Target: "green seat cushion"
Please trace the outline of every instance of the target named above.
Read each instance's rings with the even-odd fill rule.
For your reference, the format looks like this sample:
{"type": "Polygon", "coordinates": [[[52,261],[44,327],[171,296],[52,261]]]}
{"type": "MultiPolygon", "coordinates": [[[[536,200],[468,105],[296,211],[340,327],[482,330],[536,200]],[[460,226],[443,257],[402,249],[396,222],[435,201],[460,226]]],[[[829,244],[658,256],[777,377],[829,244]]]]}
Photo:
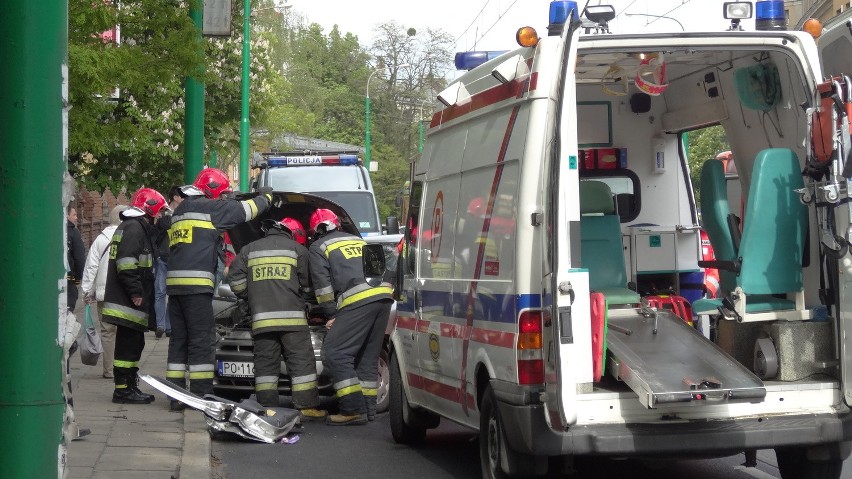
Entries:
{"type": "MultiPolygon", "coordinates": [[[[749,295],[747,299],[746,313],[758,313],[776,311],[790,310],[795,309],[795,302],[784,298],[779,298],[767,295],[749,295]]],[[[705,299],[696,300],[692,305],[693,313],[698,315],[718,312],[718,307],[722,306],[722,299],[705,299]]]]}

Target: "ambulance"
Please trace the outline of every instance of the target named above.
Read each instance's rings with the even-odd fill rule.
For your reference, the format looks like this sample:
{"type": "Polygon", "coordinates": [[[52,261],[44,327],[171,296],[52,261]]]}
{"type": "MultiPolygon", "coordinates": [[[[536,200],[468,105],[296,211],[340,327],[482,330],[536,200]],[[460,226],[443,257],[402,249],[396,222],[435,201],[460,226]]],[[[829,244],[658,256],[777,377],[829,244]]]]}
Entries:
{"type": "Polygon", "coordinates": [[[774,449],[783,478],[838,478],[852,439],[852,284],[849,115],[852,97],[850,24],[838,20],[815,39],[821,24],[808,22],[808,32],[787,29],[782,1],[725,2],[721,13],[731,21],[729,31],[615,34],[608,29],[616,10],[605,5],[579,7],[574,1],[551,1],[547,32],[519,29],[516,49],[504,52],[466,52],[456,55],[456,66],[464,72],[438,95],[423,153],[413,163],[405,236],[397,274],[398,311],[390,343],[390,427],[397,443],[421,443],[442,418],[478,430],[483,478],[496,478],[570,470],[581,456],[656,458],[719,457],[742,453],[753,466],[757,450],[774,449]],[[724,128],[738,174],[730,182],[721,161],[710,157],[702,166],[700,182],[691,183],[686,151],[688,132],[715,125],[724,128]],[[720,269],[718,298],[695,294],[705,267],[720,269]],[[689,304],[694,326],[661,304],[661,295],[689,304]],[[707,232],[716,260],[702,260],[701,231],[707,232]],[[758,31],[743,31],[742,20],[753,17],[758,31]]]}

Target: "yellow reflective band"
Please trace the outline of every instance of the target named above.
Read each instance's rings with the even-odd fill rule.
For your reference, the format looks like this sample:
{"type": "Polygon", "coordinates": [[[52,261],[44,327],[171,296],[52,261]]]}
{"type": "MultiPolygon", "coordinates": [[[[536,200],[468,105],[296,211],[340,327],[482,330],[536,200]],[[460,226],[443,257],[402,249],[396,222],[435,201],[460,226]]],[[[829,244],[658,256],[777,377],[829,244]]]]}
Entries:
{"type": "Polygon", "coordinates": [[[258,212],[258,208],[256,203],[254,199],[252,199],[245,202],[249,205],[250,211],[250,219],[254,219],[257,216],[258,212]]]}
{"type": "Polygon", "coordinates": [[[277,390],[277,383],[256,383],[255,386],[255,391],[277,390]]]}
{"type": "Polygon", "coordinates": [[[116,359],[114,359],[113,364],[114,367],[125,368],[129,368],[138,367],[139,363],[138,361],[124,361],[116,359]]]}
{"type": "Polygon", "coordinates": [[[212,288],[214,285],[213,280],[205,278],[167,278],[166,283],[167,285],[180,286],[208,286],[212,288]]]}
{"type": "Polygon", "coordinates": [[[362,389],[360,384],[356,384],[351,386],[345,387],[337,390],[335,394],[337,398],[340,398],[347,395],[355,393],[361,393],[362,389]]]}
{"type": "Polygon", "coordinates": [[[325,254],[328,258],[331,252],[339,249],[346,259],[349,259],[362,256],[362,248],[365,243],[363,240],[350,240],[346,241],[340,241],[332,244],[326,249],[325,254]]]}
{"type": "Polygon", "coordinates": [[[147,318],[132,315],[126,312],[111,308],[104,308],[102,312],[104,316],[105,315],[123,319],[128,321],[132,323],[147,327],[148,326],[148,322],[147,318]]]}
{"type": "Polygon", "coordinates": [[[311,382],[307,382],[299,384],[293,384],[291,389],[295,392],[296,391],[302,391],[314,389],[318,387],[316,381],[309,381],[311,382]]]}
{"type": "Polygon", "coordinates": [[[133,270],[137,269],[137,263],[133,263],[119,264],[117,262],[116,267],[117,267],[117,271],[122,271],[133,270]]]}
{"type": "Polygon", "coordinates": [[[245,283],[242,283],[238,284],[232,284],[231,288],[233,292],[241,292],[247,289],[247,284],[245,283]]]}
{"type": "Polygon", "coordinates": [[[307,320],[303,318],[299,319],[273,319],[254,321],[252,323],[252,329],[258,329],[277,326],[300,326],[302,325],[307,326],[307,320]]]}
{"type": "Polygon", "coordinates": [[[355,303],[362,300],[370,297],[384,294],[388,295],[392,295],[392,288],[380,286],[355,294],[344,299],[343,300],[340,305],[341,308],[355,303]]]}
{"type": "Polygon", "coordinates": [[[116,384],[115,387],[115,389],[124,389],[128,388],[128,385],[124,384],[116,384]]]}
{"type": "Polygon", "coordinates": [[[294,266],[298,265],[297,264],[297,259],[295,258],[284,256],[268,256],[264,257],[251,258],[247,262],[247,266],[252,267],[252,266],[269,265],[286,264],[294,266]]]}
{"type": "Polygon", "coordinates": [[[172,224],[168,231],[169,239],[169,245],[173,246],[180,243],[192,243],[192,236],[193,228],[216,229],[211,221],[185,219],[187,220],[180,220],[172,224]]]}
{"type": "Polygon", "coordinates": [[[333,292],[328,294],[324,294],[318,295],[316,296],[318,304],[319,303],[330,302],[334,300],[334,296],[333,292]]]}
{"type": "Polygon", "coordinates": [[[290,265],[274,264],[276,265],[256,266],[250,266],[252,281],[279,280],[289,280],[291,277],[291,272],[292,266],[290,265]]]}
{"type": "Polygon", "coordinates": [[[168,370],[166,373],[166,377],[169,378],[181,378],[181,379],[185,378],[186,372],[187,371],[181,370],[177,371],[173,370],[168,370]]]}
{"type": "Polygon", "coordinates": [[[190,372],[189,374],[189,378],[192,379],[210,379],[214,378],[214,372],[212,371],[196,371],[194,372],[190,372]]]}

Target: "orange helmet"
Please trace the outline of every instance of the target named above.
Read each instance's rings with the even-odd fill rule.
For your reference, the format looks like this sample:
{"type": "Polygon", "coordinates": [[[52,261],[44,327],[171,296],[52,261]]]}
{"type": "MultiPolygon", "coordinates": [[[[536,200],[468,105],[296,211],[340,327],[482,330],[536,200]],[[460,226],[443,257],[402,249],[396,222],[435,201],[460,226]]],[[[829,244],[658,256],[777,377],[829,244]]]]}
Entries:
{"type": "Polygon", "coordinates": [[[290,231],[292,235],[294,240],[300,244],[305,245],[307,240],[307,235],[305,230],[301,223],[297,220],[289,217],[286,217],[279,221],[286,229],[290,231]]]}
{"type": "Polygon", "coordinates": [[[338,216],[330,210],[322,208],[319,208],[313,212],[310,218],[310,230],[316,232],[322,232],[317,229],[324,224],[324,231],[332,230],[340,227],[340,222],[338,216]]]}
{"type": "Polygon", "coordinates": [[[160,193],[153,189],[143,187],[136,191],[131,198],[131,207],[136,209],[143,213],[156,218],[164,208],[167,208],[165,199],[160,193]]]}
{"type": "Polygon", "coordinates": [[[216,199],[223,193],[231,191],[230,182],[226,173],[218,169],[209,167],[202,170],[197,176],[192,185],[198,188],[207,198],[216,199]]]}

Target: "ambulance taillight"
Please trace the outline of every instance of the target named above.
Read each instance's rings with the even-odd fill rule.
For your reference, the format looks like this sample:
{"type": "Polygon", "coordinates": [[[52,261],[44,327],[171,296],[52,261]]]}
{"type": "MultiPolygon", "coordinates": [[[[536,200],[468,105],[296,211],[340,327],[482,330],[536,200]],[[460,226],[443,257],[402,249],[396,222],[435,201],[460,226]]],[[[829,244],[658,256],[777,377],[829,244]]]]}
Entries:
{"type": "Polygon", "coordinates": [[[519,316],[519,333],[517,337],[517,359],[519,384],[527,385],[544,383],[544,368],[542,348],[542,312],[537,310],[524,310],[519,316]]]}

